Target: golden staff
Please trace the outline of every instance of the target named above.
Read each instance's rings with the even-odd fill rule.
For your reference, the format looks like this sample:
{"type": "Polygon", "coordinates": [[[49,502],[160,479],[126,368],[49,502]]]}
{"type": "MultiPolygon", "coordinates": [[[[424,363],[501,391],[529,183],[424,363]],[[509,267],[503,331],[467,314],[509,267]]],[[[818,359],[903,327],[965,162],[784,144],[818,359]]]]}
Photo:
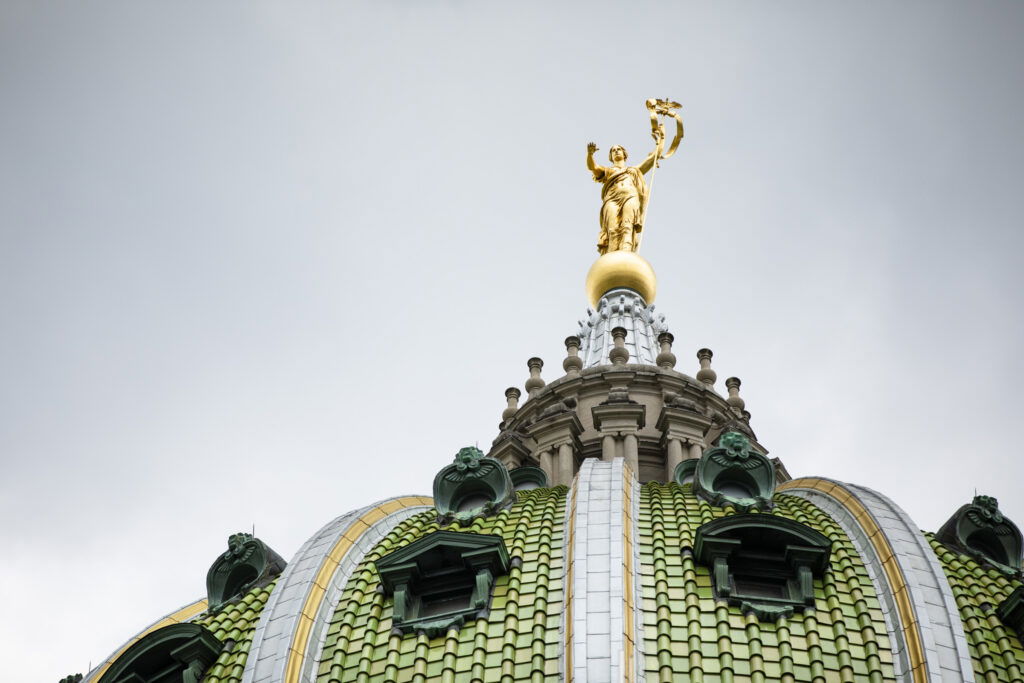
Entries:
{"type": "Polygon", "coordinates": [[[675,110],[681,108],[682,104],[666,99],[649,99],[644,103],[649,112],[652,130],[656,140],[660,131],[662,142],[664,138],[664,126],[658,120],[658,116],[671,116],[676,119],[677,127],[676,134],[668,151],[657,155],[651,170],[650,181],[645,195],[641,213],[641,228],[634,241],[633,251],[638,251],[643,234],[643,229],[645,225],[648,206],[653,189],[654,172],[660,165],[660,159],[667,159],[675,153],[684,134],[681,116],[675,110]]]}

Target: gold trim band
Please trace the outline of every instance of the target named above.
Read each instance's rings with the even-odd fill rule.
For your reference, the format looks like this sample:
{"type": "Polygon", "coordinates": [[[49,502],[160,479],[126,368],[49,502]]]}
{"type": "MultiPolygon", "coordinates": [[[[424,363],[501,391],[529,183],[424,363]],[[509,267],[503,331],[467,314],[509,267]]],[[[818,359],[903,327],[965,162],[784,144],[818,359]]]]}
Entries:
{"type": "Polygon", "coordinates": [[[433,499],[428,497],[410,496],[389,500],[373,507],[354,521],[336,542],[322,562],[299,615],[298,622],[294,631],[285,666],[284,680],[288,683],[298,683],[308,647],[309,636],[331,580],[345,556],[358,539],[377,522],[393,513],[406,508],[418,506],[433,506],[433,499]]]}
{"type": "Polygon", "coordinates": [[[195,616],[204,612],[207,608],[207,599],[203,598],[183,607],[153,623],[128,641],[95,670],[94,674],[87,680],[91,681],[99,680],[116,660],[129,648],[145,636],[161,628],[175,624],[189,621],[195,616]]]}
{"type": "Polygon", "coordinates": [[[847,510],[856,520],[868,538],[881,564],[894,597],[902,631],[906,644],[913,683],[927,683],[929,679],[919,622],[911,599],[905,577],[890,543],[870,512],[855,495],[839,483],[819,478],[810,477],[787,481],[777,488],[779,492],[795,489],[809,489],[827,495],[847,510]]]}

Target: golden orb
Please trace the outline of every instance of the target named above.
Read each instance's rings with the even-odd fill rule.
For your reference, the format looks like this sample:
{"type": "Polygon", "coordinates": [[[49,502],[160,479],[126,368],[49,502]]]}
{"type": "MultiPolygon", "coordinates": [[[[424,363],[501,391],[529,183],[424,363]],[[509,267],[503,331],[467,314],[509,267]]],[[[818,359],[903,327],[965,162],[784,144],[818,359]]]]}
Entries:
{"type": "Polygon", "coordinates": [[[598,258],[591,267],[586,278],[586,291],[591,304],[596,308],[601,297],[607,292],[616,288],[628,288],[640,294],[648,305],[653,303],[656,293],[656,278],[653,268],[645,259],[634,252],[621,250],[606,253],[598,258]]]}

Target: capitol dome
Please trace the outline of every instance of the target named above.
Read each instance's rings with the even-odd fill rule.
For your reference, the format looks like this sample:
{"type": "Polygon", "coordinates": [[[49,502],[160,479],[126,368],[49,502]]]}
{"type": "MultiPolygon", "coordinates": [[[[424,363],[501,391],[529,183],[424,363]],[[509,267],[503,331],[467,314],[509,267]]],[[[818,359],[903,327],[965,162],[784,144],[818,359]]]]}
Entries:
{"type": "Polygon", "coordinates": [[[720,382],[708,348],[681,363],[665,316],[653,307],[654,270],[634,252],[603,255],[587,280],[591,303],[556,372],[531,357],[524,389],[509,387],[497,434],[486,450],[454,443],[419,495],[401,495],[341,514],[312,533],[295,555],[285,559],[253,534],[233,533],[223,554],[211,559],[204,594],[197,576],[197,599],[140,629],[83,678],[91,683],[330,683],[404,681],[576,681],[690,681],[694,683],[1024,681],[1024,585],[1021,581],[1022,534],[991,497],[979,496],[954,510],[940,530],[923,533],[900,506],[880,492],[820,475],[792,476],[784,464],[785,444],[777,445],[778,457],[757,439],[736,376],[720,382]]]}

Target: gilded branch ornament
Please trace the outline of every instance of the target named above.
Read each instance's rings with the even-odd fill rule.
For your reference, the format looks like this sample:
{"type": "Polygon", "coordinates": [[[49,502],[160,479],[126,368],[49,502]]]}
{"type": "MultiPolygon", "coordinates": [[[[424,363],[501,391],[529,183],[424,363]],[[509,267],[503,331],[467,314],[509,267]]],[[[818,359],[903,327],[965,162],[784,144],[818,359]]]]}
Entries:
{"type": "Polygon", "coordinates": [[[594,159],[594,154],[599,148],[591,141],[587,146],[587,166],[596,182],[602,183],[602,205],[600,213],[600,230],[597,247],[600,254],[618,251],[636,252],[639,248],[650,195],[650,187],[643,176],[659,166],[659,161],[674,154],[683,136],[683,122],[677,110],[682,106],[674,101],[658,99],[648,99],[645,103],[649,113],[652,137],[655,142],[655,149],[637,166],[626,166],[628,155],[624,147],[615,144],[609,151],[610,166],[599,166],[594,159]],[[664,150],[665,128],[658,117],[673,117],[676,122],[676,133],[668,149],[664,150]]]}

